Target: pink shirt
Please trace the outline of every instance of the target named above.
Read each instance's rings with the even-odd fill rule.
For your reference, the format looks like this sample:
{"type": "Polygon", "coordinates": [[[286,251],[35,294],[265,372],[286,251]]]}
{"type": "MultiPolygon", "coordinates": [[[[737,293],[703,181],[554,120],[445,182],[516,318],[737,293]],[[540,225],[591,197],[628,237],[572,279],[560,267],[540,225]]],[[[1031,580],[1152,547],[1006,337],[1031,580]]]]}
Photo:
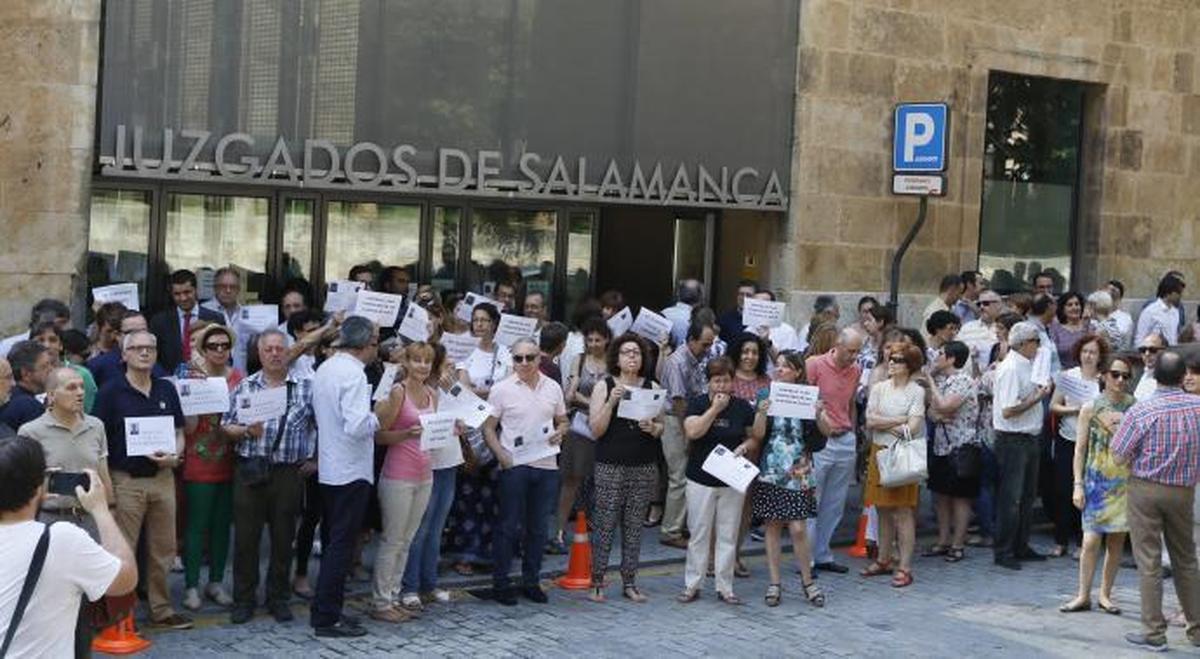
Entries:
{"type": "MultiPolygon", "coordinates": [[[[383,478],[413,482],[424,482],[432,479],[431,460],[427,452],[421,450],[419,436],[389,446],[381,472],[383,478]]],[[[429,399],[429,405],[419,409],[414,402],[412,396],[406,393],[400,412],[389,430],[396,431],[403,431],[419,424],[419,415],[433,413],[435,409],[431,390],[427,386],[425,392],[429,399]]]]}
{"type": "Polygon", "coordinates": [[[819,396],[824,404],[824,410],[833,429],[839,434],[854,429],[850,417],[850,407],[858,386],[861,370],[854,361],[845,368],[838,368],[835,359],[835,350],[823,355],[809,357],[806,361],[806,368],[808,384],[819,387],[819,396]]]}
{"type": "MultiPolygon", "coordinates": [[[[564,397],[560,384],[539,372],[537,384],[532,388],[520,380],[519,375],[513,374],[494,386],[487,400],[495,409],[494,415],[500,420],[500,442],[506,447],[511,446],[514,440],[527,430],[566,414],[564,397]]],[[[552,456],[532,462],[528,466],[544,469],[557,469],[557,458],[552,456]]]]}

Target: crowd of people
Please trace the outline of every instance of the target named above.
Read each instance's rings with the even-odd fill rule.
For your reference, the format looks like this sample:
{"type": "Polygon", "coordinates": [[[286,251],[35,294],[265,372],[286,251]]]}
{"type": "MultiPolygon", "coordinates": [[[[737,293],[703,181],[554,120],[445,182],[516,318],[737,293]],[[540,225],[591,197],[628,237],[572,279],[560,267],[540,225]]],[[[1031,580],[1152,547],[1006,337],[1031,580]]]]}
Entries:
{"type": "MultiPolygon", "coordinates": [[[[46,523],[56,522],[47,565],[65,562],[58,541],[87,558],[61,574],[87,599],[131,590],[134,548],[152,625],[180,630],[193,624],[169,596],[168,575],[177,564],[184,574],[183,609],[198,610],[206,599],[229,610],[231,623],[247,623],[261,602],[277,622],[291,621],[293,595],[311,601],[309,622],[319,637],[349,637],[368,632],[343,606],[348,578],[371,579],[370,618],[398,624],[450,599],[438,572],[491,573],[495,603],[544,602],[542,555],[566,553],[576,512],[584,511],[593,531],[591,602],[607,601],[608,559],[620,531],[620,595],[636,603],[648,601],[637,582],[643,530],[660,525],[660,543],[687,552],[680,604],[696,601],[711,576],[720,602],[743,605],[735,580],[749,573],[739,554],[751,535],[765,542],[769,580],[763,602],[778,607],[784,595],[783,530],[790,537],[802,600],[824,607],[818,573],[848,573],[829,547],[844,516],[852,483],[861,481],[871,549],[862,577],[887,576],[895,589],[916,584],[922,560],[962,561],[977,550],[1005,569],[1072,554],[1079,560],[1079,592],[1059,609],[1067,614],[1092,608],[1094,572],[1105,549],[1096,607],[1120,614],[1112,589],[1128,536],[1139,571],[1143,629],[1126,637],[1141,646],[1164,647],[1167,619],[1162,610],[1163,545],[1170,560],[1189,640],[1200,645],[1200,583],[1192,534],[1192,503],[1200,466],[1200,363],[1177,346],[1200,339],[1181,307],[1184,276],[1171,271],[1136,319],[1120,307],[1125,287],[1115,280],[1094,292],[1056,291],[1057,277],[1037,273],[1030,291],[993,291],[978,271],[947,275],[915,328],[898,324],[892,309],[863,296],[852,319],[842,319],[834,296],[816,296],[806,327],[743,325],[746,299],[775,300],[772,291],[745,280],[722,314],[709,307],[700,281],[680,281],[674,305],[661,311],[670,331],[636,333],[618,319],[630,311],[617,290],[580,303],[567,324],[550,318],[547,294],[523,285],[517,270],[485,299],[411,286],[407,270],[355,268],[349,277],[405,296],[395,324],[382,327],[352,312],[322,313],[305,282],[292,282],[281,297],[279,325],[246,333],[240,319],[241,277],[233,267],[216,272],[213,300],[199,302],[195,274],[178,270],[167,279],[171,305],[151,318],[114,302],[97,305],[85,331],[61,301],[43,300],[33,307],[27,332],[0,342],[0,438],[0,525],[21,525],[0,542],[0,592],[16,594],[46,523]],[[772,383],[816,387],[813,418],[772,415],[772,383]],[[213,378],[230,397],[224,410],[185,415],[179,388],[213,378]],[[759,475],[743,490],[720,479],[705,463],[727,453],[755,464],[759,475]],[[1029,544],[1037,497],[1055,532],[1048,557],[1029,544]],[[921,488],[929,489],[938,534],[929,546],[917,545],[921,488]],[[41,473],[88,473],[87,486],[48,494],[41,473]],[[417,339],[400,330],[408,305],[421,306],[430,321],[417,339]],[[897,480],[895,457],[922,446],[917,478],[897,480]],[[537,319],[529,335],[498,334],[504,314],[537,319]],[[434,439],[427,424],[452,414],[452,440],[434,439]],[[168,448],[140,449],[149,432],[165,433],[168,448]],[[661,393],[661,405],[633,407],[640,391],[661,393]],[[264,580],[259,545],[265,528],[270,546],[264,580]],[[321,556],[315,585],[307,573],[318,542],[321,556]],[[232,542],[232,593],[223,585],[232,542]],[[375,543],[373,566],[364,564],[364,546],[375,543]],[[509,572],[519,556],[520,582],[509,572]],[[265,419],[254,410],[273,403],[265,419]]],[[[15,634],[16,648],[42,642],[36,625],[57,616],[45,601],[15,634]]],[[[81,616],[76,643],[86,649],[89,631],[81,616]]],[[[0,601],[4,626],[17,603],[0,601]]]]}

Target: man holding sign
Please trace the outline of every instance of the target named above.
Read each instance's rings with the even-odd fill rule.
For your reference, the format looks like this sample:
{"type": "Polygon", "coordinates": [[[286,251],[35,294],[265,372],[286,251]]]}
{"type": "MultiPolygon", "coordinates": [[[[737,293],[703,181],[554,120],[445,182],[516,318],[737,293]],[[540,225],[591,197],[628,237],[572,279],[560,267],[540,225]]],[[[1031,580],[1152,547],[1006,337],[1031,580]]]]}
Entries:
{"type": "Polygon", "coordinates": [[[515,605],[517,600],[509,575],[517,531],[520,527],[524,532],[521,594],[535,603],[545,603],[548,597],[539,587],[541,562],[548,531],[548,517],[556,500],[559,480],[555,455],[568,426],[563,393],[559,385],[539,371],[540,348],[531,338],[520,338],[511,347],[515,374],[494,385],[487,400],[495,409],[484,425],[484,439],[497,457],[503,470],[500,475],[500,520],[495,532],[493,577],[496,601],[504,605],[515,605]],[[545,456],[526,464],[514,465],[514,452],[545,456]]]}
{"type": "Polygon", "coordinates": [[[105,424],[117,523],[132,546],[136,547],[144,524],[147,535],[146,575],[151,620],[155,626],[176,629],[189,629],[192,625],[191,619],[176,613],[171,604],[167,579],[172,560],[176,555],[176,509],[174,469],[182,463],[185,420],[175,388],[168,380],[153,377],[152,372],[157,356],[157,338],[148,331],[136,331],[123,337],[122,348],[126,369],[124,376],[108,382],[99,392],[93,414],[105,424]],[[174,446],[164,446],[147,454],[130,448],[161,435],[159,426],[165,424],[173,429],[174,446]],[[126,431],[137,434],[136,441],[130,441],[126,431]]]}

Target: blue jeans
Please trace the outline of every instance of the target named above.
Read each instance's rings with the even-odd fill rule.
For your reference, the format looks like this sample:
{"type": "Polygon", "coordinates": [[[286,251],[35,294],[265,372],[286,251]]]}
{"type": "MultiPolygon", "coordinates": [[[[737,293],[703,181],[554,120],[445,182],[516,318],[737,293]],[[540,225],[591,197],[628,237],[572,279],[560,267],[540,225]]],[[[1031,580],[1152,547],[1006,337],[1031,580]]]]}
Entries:
{"type": "Polygon", "coordinates": [[[401,593],[428,593],[437,587],[438,566],[442,533],[454,499],[457,467],[433,470],[433,483],[429,502],[410,547],[407,563],[403,573],[401,593]]]}
{"type": "Polygon", "coordinates": [[[500,522],[496,529],[493,545],[494,563],[493,581],[496,590],[505,590],[511,587],[510,569],[518,533],[523,529],[522,587],[536,586],[539,582],[541,564],[548,533],[549,518],[557,500],[559,481],[558,470],[540,469],[523,465],[500,471],[500,522]]]}

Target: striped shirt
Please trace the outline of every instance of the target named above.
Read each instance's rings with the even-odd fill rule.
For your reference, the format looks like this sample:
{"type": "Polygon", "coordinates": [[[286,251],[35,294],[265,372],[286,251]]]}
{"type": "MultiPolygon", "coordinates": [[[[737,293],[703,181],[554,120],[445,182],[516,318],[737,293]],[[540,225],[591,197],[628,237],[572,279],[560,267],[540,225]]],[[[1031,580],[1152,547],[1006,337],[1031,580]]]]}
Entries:
{"type": "MultiPolygon", "coordinates": [[[[284,432],[277,449],[269,456],[273,464],[294,464],[314,456],[316,430],[312,404],[312,380],[298,376],[294,370],[289,372],[286,381],[290,389],[286,416],[284,432]]],[[[278,432],[280,418],[265,422],[261,438],[249,437],[237,443],[236,453],[241,457],[266,457],[274,443],[278,432]]],[[[222,419],[222,425],[238,424],[235,404],[239,398],[266,389],[263,372],[259,371],[241,381],[230,396],[231,406],[222,419]]]]}
{"type": "Polygon", "coordinates": [[[1131,465],[1131,474],[1137,478],[1171,486],[1194,487],[1200,477],[1200,396],[1189,394],[1176,387],[1161,387],[1146,400],[1135,403],[1125,414],[1121,424],[1111,442],[1110,449],[1117,457],[1131,465]]]}

